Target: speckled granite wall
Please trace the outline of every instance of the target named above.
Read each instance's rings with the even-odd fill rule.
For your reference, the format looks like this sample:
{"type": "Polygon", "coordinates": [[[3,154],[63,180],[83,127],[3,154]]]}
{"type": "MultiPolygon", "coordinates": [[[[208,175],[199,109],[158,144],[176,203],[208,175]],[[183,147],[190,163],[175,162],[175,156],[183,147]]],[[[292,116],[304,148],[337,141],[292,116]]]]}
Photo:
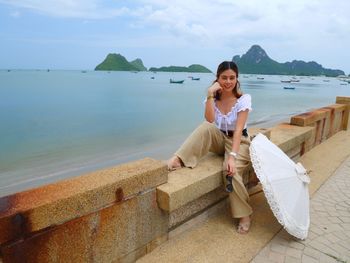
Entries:
{"type": "Polygon", "coordinates": [[[167,168],[162,162],[150,159],[144,159],[138,161],[99,171],[75,178],[2,198],[0,202],[0,240],[2,257],[4,262],[112,262],[126,257],[131,258],[135,255],[139,257],[149,251],[158,243],[166,240],[168,229],[168,215],[158,208],[156,201],[156,187],[167,181],[167,168]]]}

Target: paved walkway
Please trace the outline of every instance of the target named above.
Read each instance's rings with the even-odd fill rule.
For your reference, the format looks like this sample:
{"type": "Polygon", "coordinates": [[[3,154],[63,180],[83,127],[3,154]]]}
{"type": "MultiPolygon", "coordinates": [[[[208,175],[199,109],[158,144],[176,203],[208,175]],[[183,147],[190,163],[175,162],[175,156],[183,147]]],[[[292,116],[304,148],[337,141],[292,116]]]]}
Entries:
{"type": "Polygon", "coordinates": [[[251,262],[253,263],[270,262],[290,263],[295,262],[309,263],[318,262],[350,262],[350,158],[347,158],[337,170],[334,175],[325,182],[317,192],[312,196],[310,209],[311,223],[308,238],[304,241],[300,241],[292,238],[285,230],[281,230],[259,253],[251,262]]]}

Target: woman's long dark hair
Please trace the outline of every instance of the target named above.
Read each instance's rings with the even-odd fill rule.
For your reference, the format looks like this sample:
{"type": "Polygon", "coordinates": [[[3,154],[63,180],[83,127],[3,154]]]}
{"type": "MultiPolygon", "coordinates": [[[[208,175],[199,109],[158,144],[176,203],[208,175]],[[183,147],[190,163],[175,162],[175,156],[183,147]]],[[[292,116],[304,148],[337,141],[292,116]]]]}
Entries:
{"type": "MultiPolygon", "coordinates": [[[[238,68],[238,66],[232,61],[225,61],[221,63],[220,63],[217,69],[216,79],[213,83],[217,82],[221,74],[225,71],[229,69],[233,70],[236,74],[237,82],[233,90],[232,91],[236,98],[240,98],[242,95],[242,93],[240,87],[240,83],[238,80],[239,73],[238,68]]],[[[220,92],[216,92],[215,97],[216,100],[220,100],[221,96],[221,94],[220,92]]]]}

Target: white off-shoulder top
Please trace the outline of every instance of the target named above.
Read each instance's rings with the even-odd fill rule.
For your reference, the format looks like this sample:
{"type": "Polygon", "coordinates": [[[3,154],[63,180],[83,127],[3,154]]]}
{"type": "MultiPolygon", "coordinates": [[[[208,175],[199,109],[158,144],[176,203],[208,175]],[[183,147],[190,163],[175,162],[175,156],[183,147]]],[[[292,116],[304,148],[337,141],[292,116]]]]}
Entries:
{"type": "MultiPolygon", "coordinates": [[[[248,94],[243,94],[232,107],[231,111],[226,114],[221,113],[219,109],[217,107],[215,102],[215,124],[217,128],[224,131],[235,130],[238,112],[242,111],[249,110],[249,113],[252,110],[251,105],[251,96],[248,94]]],[[[244,129],[247,125],[245,124],[244,129]]]]}

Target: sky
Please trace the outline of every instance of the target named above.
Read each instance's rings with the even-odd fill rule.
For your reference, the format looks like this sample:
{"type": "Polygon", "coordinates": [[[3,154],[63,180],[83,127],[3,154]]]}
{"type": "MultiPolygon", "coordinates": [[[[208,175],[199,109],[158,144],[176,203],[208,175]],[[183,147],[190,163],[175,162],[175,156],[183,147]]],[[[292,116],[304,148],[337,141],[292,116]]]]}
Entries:
{"type": "Polygon", "coordinates": [[[147,68],[173,65],[180,66],[188,66],[192,64],[201,64],[214,71],[219,63],[225,60],[231,60],[234,55],[244,55],[253,44],[260,45],[271,58],[281,63],[294,60],[315,61],[326,68],[339,69],[350,75],[350,1],[346,0],[235,0],[137,0],[131,1],[101,0],[0,0],[0,69],[94,69],[96,65],[102,62],[108,53],[120,53],[129,61],[140,57],[147,68]]]}

